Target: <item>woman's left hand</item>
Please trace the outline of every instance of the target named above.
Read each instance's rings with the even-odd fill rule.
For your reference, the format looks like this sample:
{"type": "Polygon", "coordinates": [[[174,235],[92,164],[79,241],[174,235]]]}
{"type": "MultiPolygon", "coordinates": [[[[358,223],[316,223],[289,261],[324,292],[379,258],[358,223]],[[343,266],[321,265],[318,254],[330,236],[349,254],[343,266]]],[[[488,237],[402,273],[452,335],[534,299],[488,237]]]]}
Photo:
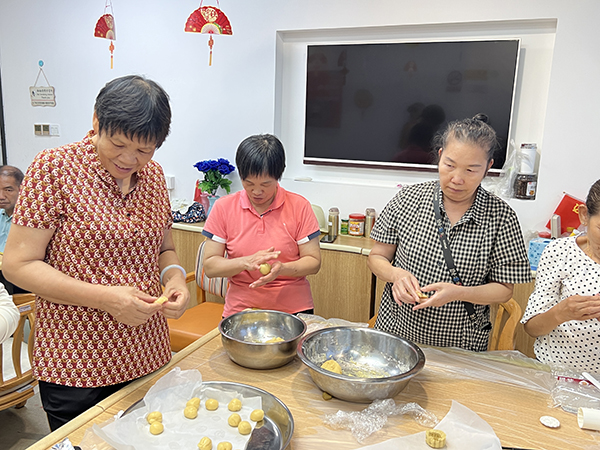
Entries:
{"type": "Polygon", "coordinates": [[[420,300],[418,305],[414,306],[413,310],[423,309],[429,307],[439,307],[456,300],[460,299],[460,295],[462,287],[451,283],[445,283],[442,282],[438,283],[434,283],[421,288],[421,292],[427,292],[436,291],[430,298],[420,300]]]}
{"type": "Polygon", "coordinates": [[[261,277],[249,285],[250,288],[256,288],[264,285],[276,279],[280,272],[283,266],[279,260],[273,260],[269,263],[271,266],[271,271],[266,275],[261,277]]]}
{"type": "Polygon", "coordinates": [[[179,282],[174,280],[173,282],[168,282],[163,294],[169,300],[163,304],[162,314],[167,318],[176,319],[180,318],[186,310],[189,301],[190,295],[186,285],[181,286],[179,282]]]}

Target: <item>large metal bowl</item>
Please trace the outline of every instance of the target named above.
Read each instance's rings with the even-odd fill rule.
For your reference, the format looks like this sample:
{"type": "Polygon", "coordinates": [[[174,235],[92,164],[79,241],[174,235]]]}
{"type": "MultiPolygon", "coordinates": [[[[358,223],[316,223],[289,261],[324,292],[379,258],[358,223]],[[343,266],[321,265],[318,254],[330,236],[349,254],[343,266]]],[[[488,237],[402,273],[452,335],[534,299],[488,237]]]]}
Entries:
{"type": "Polygon", "coordinates": [[[223,319],[219,325],[223,346],[231,360],[244,367],[255,369],[270,369],[282,366],[291,361],[296,355],[296,349],[298,342],[306,330],[306,323],[294,315],[278,311],[266,310],[241,311],[223,319]],[[280,338],[284,341],[276,342],[265,342],[274,338],[280,338]]]}
{"type": "Polygon", "coordinates": [[[425,356],[418,346],[407,340],[389,333],[368,328],[352,327],[334,327],[318,330],[303,337],[298,345],[297,352],[299,357],[308,368],[312,379],[319,388],[337,398],[353,402],[368,403],[376,399],[392,398],[404,389],[411,378],[421,371],[425,363],[425,356]],[[339,363],[342,369],[342,375],[321,368],[322,363],[332,358],[339,363]]]}

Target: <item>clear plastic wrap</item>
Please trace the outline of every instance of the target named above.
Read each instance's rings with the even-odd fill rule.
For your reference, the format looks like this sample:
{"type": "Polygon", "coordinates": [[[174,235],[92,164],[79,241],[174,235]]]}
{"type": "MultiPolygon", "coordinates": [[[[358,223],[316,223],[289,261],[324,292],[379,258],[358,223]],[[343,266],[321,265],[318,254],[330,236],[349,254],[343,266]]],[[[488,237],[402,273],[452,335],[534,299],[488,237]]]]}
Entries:
{"type": "Polygon", "coordinates": [[[335,318],[327,319],[317,315],[299,313],[297,316],[303,320],[307,325],[307,329],[306,334],[307,334],[320,329],[333,327],[340,326],[349,326],[368,327],[367,323],[356,322],[352,322],[342,319],[335,318]]]}
{"type": "Polygon", "coordinates": [[[576,414],[580,407],[596,409],[600,409],[600,389],[594,386],[579,372],[558,365],[552,367],[553,373],[555,380],[555,384],[551,392],[550,406],[555,407],[559,407],[568,412],[576,414]]]}
{"type": "Polygon", "coordinates": [[[416,403],[409,403],[401,405],[396,405],[393,399],[385,399],[383,400],[376,400],[364,410],[347,412],[339,410],[336,414],[325,414],[324,421],[325,424],[337,429],[343,429],[350,430],[358,442],[363,443],[370,435],[384,427],[389,416],[398,415],[408,415],[421,425],[427,427],[434,427],[438,422],[438,418],[432,413],[427,411],[416,403]]]}
{"type": "Polygon", "coordinates": [[[483,187],[487,190],[502,198],[507,199],[514,197],[514,186],[515,178],[521,166],[522,155],[515,148],[515,142],[511,138],[506,159],[502,169],[502,171],[498,177],[486,177],[482,183],[483,187]]]}

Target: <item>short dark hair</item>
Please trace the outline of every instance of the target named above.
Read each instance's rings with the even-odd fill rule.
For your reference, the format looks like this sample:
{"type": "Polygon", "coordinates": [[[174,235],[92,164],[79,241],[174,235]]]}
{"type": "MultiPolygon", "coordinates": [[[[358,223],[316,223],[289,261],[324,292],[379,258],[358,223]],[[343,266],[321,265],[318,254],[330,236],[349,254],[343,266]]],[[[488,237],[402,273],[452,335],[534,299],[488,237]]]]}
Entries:
{"type": "Polygon", "coordinates": [[[492,160],[497,146],[498,142],[495,130],[487,123],[489,119],[487,115],[480,113],[470,119],[468,118],[450,122],[442,132],[435,137],[434,148],[437,152],[440,148],[444,148],[450,139],[455,139],[460,142],[468,142],[480,146],[486,153],[488,162],[492,160]]]}
{"type": "Polygon", "coordinates": [[[250,176],[256,176],[265,175],[280,180],[285,169],[285,152],[282,144],[278,138],[270,134],[252,135],[244,140],[239,144],[236,154],[236,165],[241,178],[243,180],[250,176]]]}
{"type": "Polygon", "coordinates": [[[586,199],[586,205],[588,212],[588,216],[594,216],[600,212],[600,180],[597,180],[591,187],[589,191],[588,195],[586,199]]]}
{"type": "Polygon", "coordinates": [[[155,82],[138,75],[129,75],[117,78],[107,83],[98,94],[94,108],[99,124],[98,134],[105,131],[110,135],[117,133],[122,133],[129,139],[136,139],[150,143],[155,143],[158,149],[170,133],[171,113],[168,94],[155,82]]]}
{"type": "Polygon", "coordinates": [[[3,165],[5,166],[0,166],[0,176],[5,176],[12,177],[16,180],[17,186],[20,186],[24,178],[24,175],[22,171],[16,167],[7,165],[3,165]]]}

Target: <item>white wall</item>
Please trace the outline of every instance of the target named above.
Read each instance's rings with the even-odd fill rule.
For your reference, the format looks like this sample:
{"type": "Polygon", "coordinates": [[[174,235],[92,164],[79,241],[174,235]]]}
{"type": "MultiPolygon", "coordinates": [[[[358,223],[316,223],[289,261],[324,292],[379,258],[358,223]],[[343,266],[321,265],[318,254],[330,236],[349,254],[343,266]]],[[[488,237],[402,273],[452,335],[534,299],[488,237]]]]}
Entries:
{"type": "MultiPolygon", "coordinates": [[[[600,59],[596,56],[600,33],[596,21],[600,13],[600,3],[594,0],[552,1],[431,0],[425,4],[406,0],[252,0],[221,0],[220,5],[231,21],[234,36],[216,36],[212,67],[208,66],[207,36],[182,32],[189,14],[199,6],[199,1],[113,0],[117,32],[114,70],[109,69],[109,41],[93,37],[95,23],[103,13],[103,1],[60,0],[1,0],[0,5],[0,62],[5,110],[8,163],[25,168],[40,149],[79,140],[90,129],[94,98],[101,87],[110,79],[130,73],[144,74],[162,84],[171,96],[173,112],[172,133],[155,157],[168,173],[176,177],[175,196],[191,198],[198,173],[192,165],[201,159],[223,157],[233,160],[238,142],[253,133],[285,131],[284,114],[276,114],[277,90],[283,88],[276,76],[277,31],[415,25],[463,22],[512,21],[550,18],[558,19],[547,96],[542,92],[547,107],[519,111],[518,119],[521,129],[541,127],[541,153],[538,196],[534,202],[510,200],[526,230],[542,228],[565,191],[583,199],[591,183],[600,177],[596,164],[596,107],[600,102],[600,59]],[[38,75],[38,61],[43,59],[45,75],[56,89],[57,107],[51,108],[31,107],[28,90],[38,75]],[[34,137],[33,123],[60,123],[61,137],[34,137]]],[[[282,184],[326,208],[343,204],[342,215],[374,206],[379,212],[395,191],[395,183],[412,182],[432,177],[401,171],[392,174],[377,170],[329,171],[320,183],[296,183],[293,178],[302,174],[302,147],[294,136],[281,136],[288,153],[288,169],[282,184]]],[[[538,139],[522,132],[522,140],[538,139]]],[[[235,176],[234,190],[241,187],[235,176]]]]}

